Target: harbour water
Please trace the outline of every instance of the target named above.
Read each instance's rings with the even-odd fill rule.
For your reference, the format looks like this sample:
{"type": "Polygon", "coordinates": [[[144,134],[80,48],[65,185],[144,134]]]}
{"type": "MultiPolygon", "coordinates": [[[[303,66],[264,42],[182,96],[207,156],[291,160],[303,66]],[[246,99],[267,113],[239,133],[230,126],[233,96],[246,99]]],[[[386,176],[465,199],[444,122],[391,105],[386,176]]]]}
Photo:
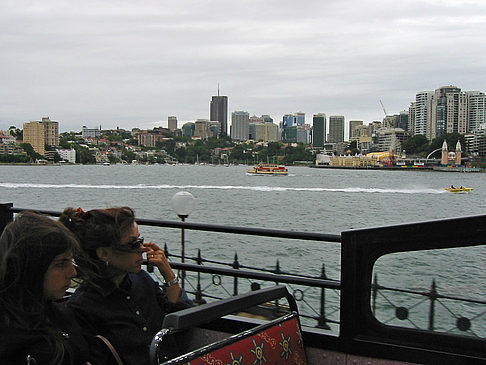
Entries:
{"type": "MultiPolygon", "coordinates": [[[[15,207],[61,210],[68,206],[85,209],[126,205],[134,208],[138,217],[168,220],[179,220],[168,204],[175,193],[182,190],[191,192],[196,199],[196,207],[187,219],[192,222],[338,234],[345,230],[486,213],[486,190],[483,185],[486,178],[484,174],[447,172],[316,169],[305,167],[289,167],[289,176],[252,176],[245,174],[248,166],[170,165],[8,166],[0,166],[0,202],[13,202],[15,207]],[[472,193],[456,194],[444,191],[451,185],[473,187],[472,193]]],[[[188,231],[186,235],[186,254],[193,257],[200,248],[205,258],[231,262],[236,251],[242,265],[273,268],[278,257],[282,270],[318,276],[324,263],[328,278],[339,280],[340,260],[340,244],[318,242],[249,237],[188,231]]],[[[423,254],[385,259],[377,270],[380,274],[380,284],[408,287],[411,274],[415,274],[413,285],[415,289],[428,289],[433,278],[437,280],[438,289],[452,295],[464,296],[464,286],[473,298],[484,299],[486,292],[486,274],[483,268],[486,257],[486,247],[464,250],[451,250],[432,255],[423,254]]],[[[169,251],[179,251],[180,235],[179,230],[144,227],[142,233],[145,238],[169,247],[169,251]]]]}

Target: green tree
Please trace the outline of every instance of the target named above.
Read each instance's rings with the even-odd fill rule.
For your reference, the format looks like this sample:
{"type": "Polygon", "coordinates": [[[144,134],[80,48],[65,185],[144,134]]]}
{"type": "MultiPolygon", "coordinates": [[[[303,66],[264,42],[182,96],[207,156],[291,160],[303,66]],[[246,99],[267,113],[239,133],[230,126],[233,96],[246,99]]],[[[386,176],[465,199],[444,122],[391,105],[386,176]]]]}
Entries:
{"type": "Polygon", "coordinates": [[[11,163],[26,163],[30,161],[31,161],[30,157],[25,155],[16,155],[4,154],[0,154],[0,162],[11,163]]]}
{"type": "Polygon", "coordinates": [[[22,147],[32,161],[35,161],[39,159],[43,159],[44,157],[35,151],[30,143],[21,143],[20,145],[21,149],[22,147]]]}
{"type": "Polygon", "coordinates": [[[79,163],[85,164],[96,163],[96,159],[94,153],[87,148],[79,145],[74,145],[73,147],[76,151],[76,162],[79,163]]]}
{"type": "Polygon", "coordinates": [[[429,148],[429,143],[427,139],[424,135],[415,135],[403,142],[402,146],[402,150],[406,150],[404,151],[409,155],[424,155],[425,153],[429,148]]]}
{"type": "Polygon", "coordinates": [[[134,160],[137,160],[137,155],[133,152],[126,149],[125,148],[122,152],[122,154],[121,159],[130,163],[134,160]]]}

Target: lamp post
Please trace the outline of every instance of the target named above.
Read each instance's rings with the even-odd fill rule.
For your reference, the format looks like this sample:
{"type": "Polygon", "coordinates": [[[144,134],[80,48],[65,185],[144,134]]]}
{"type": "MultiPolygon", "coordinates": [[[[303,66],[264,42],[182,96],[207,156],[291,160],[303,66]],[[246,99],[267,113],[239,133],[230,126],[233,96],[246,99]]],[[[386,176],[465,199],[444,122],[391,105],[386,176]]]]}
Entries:
{"type": "MultiPolygon", "coordinates": [[[[182,191],[177,193],[171,198],[170,205],[173,211],[177,214],[180,219],[184,222],[185,220],[193,210],[195,206],[195,200],[194,196],[190,193],[186,191],[182,191]]],[[[185,259],[185,233],[184,228],[181,228],[181,262],[184,263],[185,259]]],[[[182,269],[182,282],[181,287],[184,288],[185,271],[182,269]]]]}

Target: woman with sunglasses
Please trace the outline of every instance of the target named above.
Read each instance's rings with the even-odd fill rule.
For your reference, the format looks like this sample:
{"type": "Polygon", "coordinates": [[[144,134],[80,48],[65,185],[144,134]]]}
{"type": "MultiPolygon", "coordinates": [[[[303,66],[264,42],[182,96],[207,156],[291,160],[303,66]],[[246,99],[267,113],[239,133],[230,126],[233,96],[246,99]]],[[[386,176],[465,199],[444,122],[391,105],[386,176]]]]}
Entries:
{"type": "Polygon", "coordinates": [[[72,308],[87,336],[101,335],[108,339],[119,355],[123,364],[147,364],[149,360],[149,347],[153,337],[161,327],[164,316],[170,312],[189,307],[192,303],[180,287],[177,279],[162,249],[152,242],[144,242],[140,235],[133,210],[127,207],[96,209],[85,212],[80,209],[66,208],[59,220],[76,235],[81,245],[82,254],[75,257],[79,276],[83,282],[68,301],[68,305],[72,308]],[[161,290],[159,284],[145,271],[141,269],[143,261],[142,253],[146,253],[148,262],[158,268],[165,281],[165,291],[161,290]]]}
{"type": "Polygon", "coordinates": [[[57,364],[84,364],[88,357],[88,344],[83,338],[81,329],[63,303],[58,301],[64,296],[71,283],[71,279],[76,276],[76,270],[72,263],[73,251],[77,249],[78,243],[70,231],[51,218],[25,210],[6,226],[0,237],[0,363],[4,365],[31,364],[57,364]]]}

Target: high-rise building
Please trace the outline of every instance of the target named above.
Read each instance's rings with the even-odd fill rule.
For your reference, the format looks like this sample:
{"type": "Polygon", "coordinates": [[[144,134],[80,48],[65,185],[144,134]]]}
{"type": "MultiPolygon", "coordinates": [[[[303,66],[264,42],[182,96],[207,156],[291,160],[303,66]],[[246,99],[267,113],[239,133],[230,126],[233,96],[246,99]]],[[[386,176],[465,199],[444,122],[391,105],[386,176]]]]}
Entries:
{"type": "Polygon", "coordinates": [[[398,126],[398,128],[400,128],[406,131],[410,130],[409,129],[409,112],[407,111],[401,111],[399,115],[398,126]]]}
{"type": "MultiPolygon", "coordinates": [[[[428,133],[427,138],[431,140],[441,136],[447,133],[447,128],[448,120],[447,122],[448,110],[448,94],[456,94],[460,93],[461,89],[457,87],[453,86],[445,86],[437,89],[435,91],[432,98],[430,127],[428,133]]],[[[455,123],[452,122],[453,117],[451,115],[450,120],[451,125],[455,123]]]]}
{"type": "Polygon", "coordinates": [[[232,139],[237,140],[245,141],[249,139],[249,124],[250,122],[249,113],[245,111],[234,111],[231,118],[232,122],[230,135],[232,139]]]}
{"type": "Polygon", "coordinates": [[[312,139],[312,143],[313,147],[324,147],[324,145],[326,141],[326,115],[323,113],[313,114],[313,124],[312,139]]]}
{"type": "Polygon", "coordinates": [[[446,94],[447,104],[446,129],[446,133],[452,133],[456,132],[464,135],[467,131],[468,111],[468,103],[467,94],[463,92],[454,92],[446,94]]]}
{"type": "Polygon", "coordinates": [[[305,123],[305,113],[301,112],[297,112],[296,114],[295,112],[295,118],[297,125],[304,125],[305,123]]]}
{"type": "Polygon", "coordinates": [[[194,134],[193,137],[202,139],[206,139],[210,137],[211,135],[210,127],[210,123],[209,120],[205,119],[197,119],[194,124],[195,124],[194,134]]]}
{"type": "Polygon", "coordinates": [[[91,138],[96,138],[100,136],[101,132],[101,126],[98,130],[98,128],[88,128],[85,126],[83,126],[82,128],[81,135],[82,133],[82,138],[86,140],[86,139],[91,138]]]}
{"type": "Polygon", "coordinates": [[[355,120],[351,120],[353,121],[349,121],[349,140],[351,140],[356,137],[356,127],[361,126],[363,125],[363,121],[355,120]]]}
{"type": "Polygon", "coordinates": [[[194,136],[195,128],[195,123],[191,122],[188,122],[184,124],[181,129],[182,129],[182,135],[186,137],[192,138],[194,136]]]}
{"type": "Polygon", "coordinates": [[[177,117],[175,116],[168,116],[168,129],[172,131],[173,131],[177,129],[177,117]]]}
{"type": "Polygon", "coordinates": [[[329,132],[327,140],[327,142],[333,143],[337,143],[345,141],[344,140],[344,126],[345,120],[344,116],[330,116],[329,119],[329,132]]]}
{"type": "Polygon", "coordinates": [[[45,148],[47,146],[59,146],[59,123],[55,121],[51,121],[48,117],[43,117],[41,121],[34,121],[23,124],[23,137],[24,143],[28,143],[32,145],[34,151],[44,156],[46,151],[45,148]]]}
{"type": "Polygon", "coordinates": [[[274,142],[279,141],[278,125],[271,123],[267,123],[255,122],[249,124],[249,138],[256,141],[270,142],[274,142]]]}
{"type": "Polygon", "coordinates": [[[228,96],[219,96],[219,85],[218,88],[218,96],[212,96],[212,99],[210,103],[210,120],[219,122],[221,127],[220,136],[227,136],[227,126],[228,104],[228,96]]]}
{"type": "Polygon", "coordinates": [[[485,130],[486,126],[486,96],[483,92],[475,91],[467,92],[468,98],[468,104],[469,108],[468,113],[468,132],[477,132],[481,130],[485,130]]]}
{"type": "Polygon", "coordinates": [[[262,115],[263,122],[266,123],[273,123],[273,118],[272,118],[268,115],[262,115]]]}
{"type": "Polygon", "coordinates": [[[284,129],[288,127],[291,127],[297,124],[296,116],[293,114],[287,114],[283,115],[282,123],[281,127],[284,129]]]}
{"type": "Polygon", "coordinates": [[[431,140],[431,125],[432,103],[432,98],[434,94],[432,91],[423,91],[416,94],[415,109],[415,120],[413,134],[415,135],[419,134],[423,135],[427,137],[427,139],[431,140]]]}
{"type": "Polygon", "coordinates": [[[415,130],[416,114],[416,102],[411,102],[408,112],[408,126],[407,131],[408,129],[409,133],[413,135],[415,130]]]}

